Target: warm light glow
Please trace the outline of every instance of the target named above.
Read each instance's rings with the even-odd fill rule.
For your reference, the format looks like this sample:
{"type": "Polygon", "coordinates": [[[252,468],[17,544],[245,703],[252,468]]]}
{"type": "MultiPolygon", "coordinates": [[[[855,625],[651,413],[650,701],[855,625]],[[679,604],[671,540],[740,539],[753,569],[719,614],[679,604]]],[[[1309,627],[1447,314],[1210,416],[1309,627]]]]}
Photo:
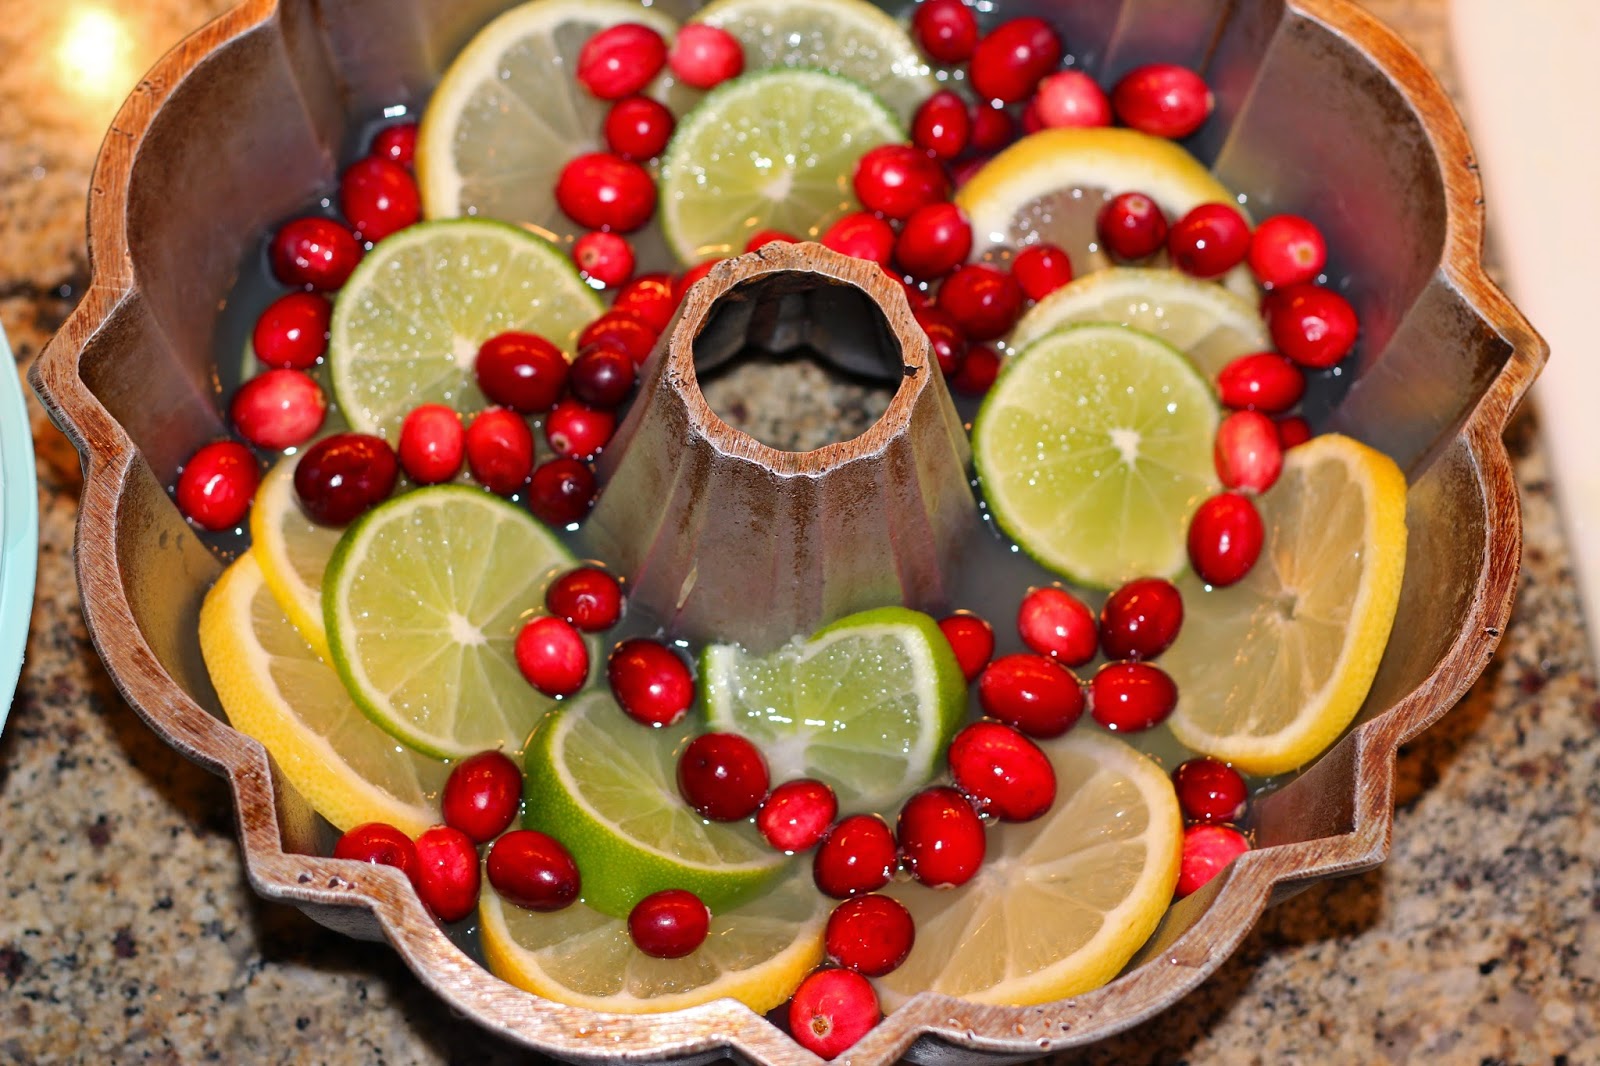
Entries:
{"type": "Polygon", "coordinates": [[[101,6],[91,4],[80,7],[68,15],[55,55],[62,71],[62,87],[89,99],[117,102],[135,83],[138,73],[133,66],[133,35],[117,14],[101,6]]]}

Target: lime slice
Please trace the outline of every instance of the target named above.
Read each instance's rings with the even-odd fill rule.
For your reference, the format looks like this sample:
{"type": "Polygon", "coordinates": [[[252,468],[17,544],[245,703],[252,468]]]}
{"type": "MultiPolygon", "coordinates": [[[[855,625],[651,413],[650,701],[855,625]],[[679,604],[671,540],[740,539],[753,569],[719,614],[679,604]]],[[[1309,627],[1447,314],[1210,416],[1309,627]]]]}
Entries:
{"type": "Polygon", "coordinates": [[[511,329],[533,332],[572,353],[578,333],[602,311],[601,298],[581,280],[572,263],[550,244],[516,227],[495,222],[467,219],[418,224],[382,240],[366,255],[337,297],[330,328],[328,371],[337,402],[352,429],[396,439],[403,416],[422,403],[442,403],[466,414],[487,405],[472,375],[478,346],[491,336],[511,329]]]}
{"type": "Polygon", "coordinates": [[[413,837],[440,819],[436,800],[450,767],[410,751],[371,723],[352,702],[335,670],[322,661],[285,617],[265,583],[253,548],[229,567],[205,597],[200,616],[199,643],[211,680],[231,725],[263,744],[284,776],[318,813],[342,831],[368,821],[388,822],[413,837]]]}
{"type": "Polygon", "coordinates": [[[513,652],[514,639],[528,616],[542,607],[546,585],[577,562],[543,525],[517,506],[473,487],[444,485],[420,489],[389,500],[366,514],[347,530],[328,566],[323,592],[323,610],[333,661],[356,703],[374,722],[407,745],[438,758],[458,758],[489,749],[520,750],[534,725],[553,703],[531,687],[518,671],[513,652]]]}
{"type": "Polygon", "coordinates": [[[749,822],[723,823],[704,821],[680,796],[676,783],[677,755],[697,730],[691,718],[665,729],[653,729],[630,720],[606,692],[584,693],[547,718],[531,738],[526,755],[525,825],[561,840],[575,858],[582,880],[583,903],[607,915],[625,918],[640,899],[657,891],[675,887],[695,892],[716,916],[758,895],[770,887],[787,865],[787,857],[770,849],[749,822]]]}
{"type": "Polygon", "coordinates": [[[1173,576],[1185,567],[1187,521],[1203,499],[1217,490],[1211,450],[1219,415],[1210,385],[1180,352],[1147,334],[1112,324],[1064,327],[1041,336],[1011,360],[979,410],[972,436],[975,463],[986,500],[1000,526],[1040,563],[1082,585],[1111,588],[1137,576],[1173,576]]]}
{"type": "Polygon", "coordinates": [[[1180,581],[1185,613],[1183,630],[1160,662],[1179,685],[1180,703],[1170,722],[1173,733],[1188,746],[1258,775],[1283,773],[1309,763],[1341,734],[1362,705],[1382,658],[1397,608],[1406,561],[1406,482],[1399,468],[1386,456],[1345,436],[1323,435],[1289,451],[1279,481],[1257,501],[1268,536],[1259,561],[1242,581],[1228,588],[1208,589],[1192,574],[1180,581]]]}
{"type": "Polygon", "coordinates": [[[284,614],[323,662],[332,662],[322,614],[322,584],[325,570],[344,530],[317,524],[305,515],[298,502],[292,479],[298,457],[287,457],[275,464],[262,481],[250,511],[251,547],[267,586],[284,614]]]}
{"type": "Polygon", "coordinates": [[[889,811],[931,776],[967,706],[966,685],[948,642],[930,617],[907,608],[888,607],[851,615],[823,629],[806,642],[797,641],[763,657],[749,656],[734,644],[710,644],[702,654],[700,685],[709,723],[716,730],[740,733],[759,746],[775,781],[812,776],[832,786],[844,811],[889,811]]]}
{"type": "Polygon", "coordinates": [[[819,71],[781,69],[747,74],[715,88],[680,124],[662,159],[660,219],[670,245],[682,262],[693,263],[742,251],[750,236],[761,229],[775,229],[814,240],[837,219],[858,208],[851,180],[857,159],[870,148],[906,137],[898,121],[870,91],[847,79],[819,71]]]}

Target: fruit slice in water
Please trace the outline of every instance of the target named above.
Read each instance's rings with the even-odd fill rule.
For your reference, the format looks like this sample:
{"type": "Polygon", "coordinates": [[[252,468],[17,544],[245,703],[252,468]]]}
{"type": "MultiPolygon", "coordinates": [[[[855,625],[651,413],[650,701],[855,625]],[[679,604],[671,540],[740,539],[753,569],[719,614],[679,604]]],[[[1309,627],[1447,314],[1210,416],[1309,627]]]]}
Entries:
{"type": "Polygon", "coordinates": [[[507,329],[537,333],[570,353],[580,331],[602,311],[601,298],[581,280],[572,262],[553,246],[517,227],[485,220],[463,219],[416,225],[386,238],[369,251],[337,297],[330,328],[327,369],[339,405],[352,430],[384,436],[393,444],[405,414],[423,403],[442,403],[464,413],[475,412],[487,404],[472,371],[480,344],[507,329]]]}
{"type": "Polygon", "coordinates": [[[486,883],[479,910],[481,935],[487,965],[500,978],[550,1000],[605,1012],[637,1013],[679,1010],[724,997],[736,1000],[762,1014],[786,1000],[808,971],[822,960],[824,930],[830,906],[812,884],[807,871],[796,869],[769,893],[713,917],[710,936],[697,950],[680,959],[658,959],[644,954],[633,945],[625,919],[610,917],[579,902],[553,914],[528,911],[502,900],[486,883]]]}
{"type": "Polygon", "coordinates": [[[1209,380],[1233,358],[1273,348],[1270,336],[1256,306],[1227,289],[1165,269],[1125,267],[1109,267],[1080,277],[1035,304],[1020,320],[1008,342],[1018,349],[1059,326],[1089,323],[1111,323],[1130,327],[1157,337],[1183,352],[1209,380]]]}
{"type": "Polygon", "coordinates": [[[438,758],[455,758],[494,748],[517,752],[551,703],[531,687],[518,671],[513,652],[515,637],[528,616],[542,607],[546,585],[577,562],[543,525],[517,506],[473,487],[444,485],[417,490],[395,498],[370,511],[347,530],[329,563],[323,591],[323,614],[334,662],[353,699],[374,722],[410,747],[438,758]]]}
{"type": "Polygon", "coordinates": [[[886,1011],[925,989],[987,1004],[1031,1005],[1064,998],[1096,988],[1115,977],[1154,931],[1170,901],[1178,877],[1183,823],[1172,785],[1160,766],[1119,740],[1081,728],[1060,739],[1041,743],[1057,774],[1058,794],[1053,807],[1036,822],[995,824],[987,830],[987,857],[975,877],[960,888],[932,891],[917,883],[895,882],[883,891],[906,905],[916,922],[916,941],[902,967],[875,981],[886,1011]]]}
{"type": "Polygon", "coordinates": [[[1386,456],[1345,436],[1325,434],[1287,452],[1279,482],[1257,500],[1267,536],[1259,562],[1241,582],[1227,588],[1207,590],[1192,574],[1179,581],[1186,613],[1182,632],[1160,662],[1179,685],[1180,703],[1169,724],[1184,744],[1256,775],[1283,773],[1310,762],[1340,735],[1364,701],[1380,662],[1397,610],[1406,557],[1406,482],[1400,469],[1386,456]]]}
{"type": "Polygon", "coordinates": [[[774,782],[813,776],[834,787],[843,812],[878,811],[890,814],[897,803],[931,777],[968,704],[965,682],[948,642],[929,616],[906,608],[888,607],[854,614],[829,625],[806,642],[795,642],[765,656],[749,656],[734,644],[712,644],[703,651],[700,682],[711,728],[739,733],[762,749],[774,782]]]}
{"type": "Polygon", "coordinates": [[[1173,576],[1185,567],[1187,522],[1197,506],[1218,488],[1210,451],[1219,416],[1210,384],[1180,352],[1147,334],[1115,325],[1085,325],[1060,328],[1037,339],[1010,361],[980,410],[972,434],[975,462],[987,502],[1000,526],[1040,563],[1080,584],[1109,588],[1138,576],[1173,576]]]}
{"type": "Polygon", "coordinates": [[[264,579],[280,609],[323,662],[332,663],[322,613],[321,589],[325,570],[344,530],[317,524],[304,514],[298,503],[293,483],[296,457],[281,459],[263,478],[249,514],[253,552],[264,579]]]}
{"type": "Polygon", "coordinates": [[[663,157],[660,182],[660,219],[672,251],[686,264],[737,253],[758,230],[775,229],[813,240],[834,221],[858,207],[851,182],[856,161],[870,148],[906,137],[897,119],[870,91],[847,79],[816,70],[763,70],[729,81],[712,91],[680,124],[663,157]]]}
{"type": "Polygon", "coordinates": [[[436,797],[443,786],[449,766],[411,752],[370,722],[352,702],[335,670],[320,659],[285,617],[265,583],[253,549],[231,564],[207,595],[200,614],[199,637],[208,672],[231,724],[264,745],[288,780],[322,816],[342,831],[367,821],[386,821],[413,837],[439,820],[436,797]]]}
{"type": "Polygon", "coordinates": [[[768,848],[750,823],[706,822],[680,796],[676,782],[677,755],[699,729],[692,717],[660,730],[645,727],[627,717],[606,691],[584,693],[549,716],[536,731],[527,749],[525,825],[559,839],[573,855],[582,877],[583,902],[601,913],[623,919],[645,895],[668,888],[688,889],[719,915],[765,892],[785,869],[788,858],[768,848]]]}

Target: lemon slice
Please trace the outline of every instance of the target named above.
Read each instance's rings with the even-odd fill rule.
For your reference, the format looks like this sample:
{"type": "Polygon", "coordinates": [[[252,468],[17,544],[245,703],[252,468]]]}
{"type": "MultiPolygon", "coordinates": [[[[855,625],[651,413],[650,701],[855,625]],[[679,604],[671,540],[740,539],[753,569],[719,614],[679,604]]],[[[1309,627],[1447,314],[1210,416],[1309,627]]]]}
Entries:
{"type": "Polygon", "coordinates": [[[288,457],[278,461],[262,480],[250,512],[251,548],[267,586],[286,617],[321,660],[332,663],[323,621],[321,591],[325,569],[344,530],[320,525],[308,518],[299,506],[292,479],[298,457],[288,457]]]}
{"type": "Polygon", "coordinates": [[[199,636],[202,655],[223,708],[233,726],[264,744],[286,778],[317,812],[342,831],[368,821],[385,821],[413,837],[440,819],[436,798],[449,772],[448,765],[414,754],[367,720],[350,698],[335,671],[318,657],[285,617],[265,583],[253,549],[231,564],[206,596],[200,613],[199,636]]]}
{"type": "Polygon", "coordinates": [[[796,871],[768,894],[713,917],[710,934],[700,948],[679,959],[659,959],[644,954],[633,945],[625,919],[610,917],[579,902],[553,914],[529,911],[503,901],[486,881],[479,909],[481,941],[487,965],[501,979],[550,1000],[603,1012],[636,1013],[675,1011],[726,997],[737,1000],[761,1015],[784,1002],[823,955],[823,935],[830,907],[803,871],[796,871]]]}
{"type": "Polygon", "coordinates": [[[1120,740],[1081,728],[1060,739],[1041,743],[1056,773],[1058,793],[1053,807],[1040,819],[1026,823],[997,823],[988,829],[986,858],[973,880],[955,889],[931,890],[915,882],[897,882],[883,890],[907,906],[917,926],[914,947],[903,966],[874,982],[888,1010],[925,989],[985,1004],[1028,1005],[1063,999],[1099,987],[1117,975],[1150,936],[1170,903],[1177,879],[1182,845],[1182,820],[1172,785],[1161,767],[1120,740]]]}
{"type": "Polygon", "coordinates": [[[1381,660],[1398,604],[1406,557],[1406,481],[1390,458],[1352,439],[1326,434],[1288,452],[1279,481],[1257,501],[1267,533],[1262,556],[1244,580],[1225,589],[1207,589],[1191,574],[1180,583],[1186,613],[1181,634],[1160,661],[1177,683],[1181,699],[1169,725],[1185,745],[1258,775],[1283,773],[1310,762],[1340,735],[1363,703],[1381,660]]]}
{"type": "Polygon", "coordinates": [[[1183,352],[1208,379],[1214,380],[1218,371],[1236,357],[1273,348],[1270,336],[1255,305],[1223,287],[1187,277],[1170,269],[1109,267],[1078,278],[1039,301],[1023,316],[1011,335],[1010,345],[1020,348],[1059,326],[1095,322],[1120,324],[1156,336],[1183,352]]]}

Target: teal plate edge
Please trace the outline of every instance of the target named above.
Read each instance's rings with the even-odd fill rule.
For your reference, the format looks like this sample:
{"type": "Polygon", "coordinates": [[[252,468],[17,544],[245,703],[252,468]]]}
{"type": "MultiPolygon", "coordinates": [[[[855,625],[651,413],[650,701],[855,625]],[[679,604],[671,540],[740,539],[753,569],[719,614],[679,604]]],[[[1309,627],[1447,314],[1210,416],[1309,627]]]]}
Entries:
{"type": "Polygon", "coordinates": [[[31,619],[34,596],[38,546],[38,502],[30,421],[17,368],[4,331],[0,328],[0,730],[4,727],[20,672],[31,619]]]}

